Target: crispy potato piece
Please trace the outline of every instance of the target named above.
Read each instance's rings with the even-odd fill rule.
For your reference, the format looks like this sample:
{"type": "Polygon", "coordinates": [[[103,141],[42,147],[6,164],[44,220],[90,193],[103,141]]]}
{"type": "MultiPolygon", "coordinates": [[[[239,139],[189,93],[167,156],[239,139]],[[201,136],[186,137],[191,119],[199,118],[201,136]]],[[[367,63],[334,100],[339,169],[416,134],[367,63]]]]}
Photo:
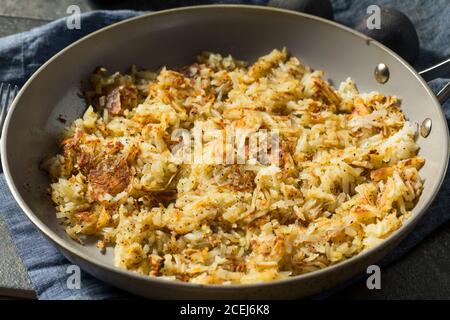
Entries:
{"type": "Polygon", "coordinates": [[[316,97],[321,98],[326,101],[330,104],[332,104],[336,106],[340,105],[341,100],[339,96],[335,93],[328,83],[327,83],[322,79],[318,77],[314,79],[314,85],[317,90],[316,97]]]}
{"type": "Polygon", "coordinates": [[[126,109],[130,109],[136,106],[138,102],[138,94],[137,89],[133,86],[121,86],[114,89],[106,95],[106,109],[112,114],[121,114],[126,109]]]}
{"type": "Polygon", "coordinates": [[[130,172],[126,158],[119,158],[110,156],[99,162],[94,168],[90,170],[88,177],[89,185],[93,189],[94,196],[98,197],[98,195],[107,193],[111,195],[114,195],[124,190],[128,185],[130,181],[130,172]]]}
{"type": "Polygon", "coordinates": [[[387,178],[393,174],[394,170],[394,166],[390,166],[392,167],[386,167],[380,168],[371,172],[370,175],[371,179],[376,182],[378,182],[382,180],[386,180],[387,178]]]}
{"type": "Polygon", "coordinates": [[[287,57],[287,53],[286,50],[280,51],[274,49],[271,53],[258,59],[259,60],[249,68],[248,75],[254,78],[259,78],[264,76],[273,68],[280,62],[285,61],[287,57]]]}
{"type": "Polygon", "coordinates": [[[418,156],[402,161],[395,165],[394,166],[384,167],[374,170],[370,173],[370,176],[373,181],[378,182],[382,180],[384,181],[394,173],[395,169],[403,169],[409,167],[413,167],[417,169],[418,170],[422,167],[425,161],[426,160],[422,157],[418,156]]]}

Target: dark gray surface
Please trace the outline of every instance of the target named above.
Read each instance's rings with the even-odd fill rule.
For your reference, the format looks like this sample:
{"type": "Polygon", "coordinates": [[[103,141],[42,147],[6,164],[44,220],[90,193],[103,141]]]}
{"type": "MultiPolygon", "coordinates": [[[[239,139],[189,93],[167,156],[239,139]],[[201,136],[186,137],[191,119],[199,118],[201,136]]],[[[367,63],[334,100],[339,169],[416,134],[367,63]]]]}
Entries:
{"type": "MultiPolygon", "coordinates": [[[[375,290],[371,291],[366,288],[365,281],[361,281],[339,293],[334,299],[450,299],[450,257],[449,253],[450,247],[450,224],[446,224],[438,230],[410,253],[392,265],[382,270],[382,290],[375,290]]],[[[98,7],[98,4],[77,0],[0,0],[0,36],[3,36],[26,30],[51,20],[65,15],[69,4],[78,4],[83,12],[98,7]]],[[[17,256],[9,235],[2,222],[0,222],[0,295],[13,295],[28,296],[32,295],[27,275],[17,256]]]]}
{"type": "Polygon", "coordinates": [[[3,221],[0,219],[0,295],[15,297],[19,297],[30,298],[34,296],[29,278],[25,268],[15,250],[15,247],[3,221]]]}
{"type": "MultiPolygon", "coordinates": [[[[6,36],[15,33],[25,31],[38,26],[42,24],[47,22],[46,20],[21,18],[5,16],[0,15],[0,37],[6,36]]],[[[0,6],[0,11],[2,9],[0,6]]]]}

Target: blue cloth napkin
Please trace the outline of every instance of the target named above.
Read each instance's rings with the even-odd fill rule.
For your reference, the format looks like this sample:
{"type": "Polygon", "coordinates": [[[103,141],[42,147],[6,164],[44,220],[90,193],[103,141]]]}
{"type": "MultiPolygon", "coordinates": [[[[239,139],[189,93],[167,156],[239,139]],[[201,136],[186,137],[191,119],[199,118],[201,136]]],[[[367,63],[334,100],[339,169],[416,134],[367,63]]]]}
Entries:
{"type": "MultiPolygon", "coordinates": [[[[101,299],[128,298],[132,296],[108,285],[82,272],[81,289],[70,290],[67,286],[67,269],[70,264],[39,232],[28,220],[15,202],[6,185],[3,174],[0,174],[0,216],[6,223],[15,243],[19,254],[27,268],[32,283],[40,299],[101,299]]],[[[35,70],[56,53],[74,41],[100,28],[121,20],[141,14],[134,11],[98,11],[82,14],[81,30],[68,30],[64,18],[27,32],[0,39],[0,81],[21,85],[30,77],[35,70]]],[[[354,26],[365,14],[367,6],[374,4],[388,5],[399,9],[408,15],[416,26],[421,42],[421,52],[416,67],[420,69],[441,61],[450,56],[450,30],[449,26],[450,8],[447,0],[424,1],[418,0],[403,1],[399,0],[334,0],[335,20],[349,26],[354,26]]],[[[409,237],[379,264],[386,265],[399,258],[442,224],[450,220],[450,176],[447,175],[443,187],[431,208],[409,237]]],[[[438,79],[429,84],[437,93],[450,79],[438,79]]],[[[216,1],[222,3],[247,3],[264,5],[268,0],[255,0],[251,1],[216,1]]],[[[342,286],[318,296],[324,298],[339,291],[342,286]]],[[[444,106],[446,115],[450,120],[450,102],[444,106]]],[[[180,1],[166,0],[165,5],[180,5],[180,1]]],[[[185,4],[202,3],[210,3],[214,1],[184,1],[185,4]]]]}

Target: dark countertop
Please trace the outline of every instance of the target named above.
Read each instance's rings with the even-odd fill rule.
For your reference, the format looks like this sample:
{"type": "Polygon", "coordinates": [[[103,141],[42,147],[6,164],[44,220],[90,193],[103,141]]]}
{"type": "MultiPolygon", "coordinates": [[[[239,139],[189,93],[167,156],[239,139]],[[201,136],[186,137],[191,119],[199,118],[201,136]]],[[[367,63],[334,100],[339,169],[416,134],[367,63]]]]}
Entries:
{"type": "MultiPolygon", "coordinates": [[[[350,286],[333,297],[333,299],[450,299],[450,222],[437,230],[409,253],[391,265],[381,270],[381,290],[367,290],[365,279],[350,286]]],[[[58,0],[0,0],[0,37],[27,30],[66,15],[67,6],[74,4],[79,6],[83,12],[99,8],[126,8],[125,2],[132,8],[140,10],[148,9],[142,1],[126,1],[110,0],[110,7],[100,5],[108,1],[58,0]]],[[[34,294],[25,268],[18,257],[8,231],[0,219],[0,297],[16,297],[33,298],[34,294]]]]}

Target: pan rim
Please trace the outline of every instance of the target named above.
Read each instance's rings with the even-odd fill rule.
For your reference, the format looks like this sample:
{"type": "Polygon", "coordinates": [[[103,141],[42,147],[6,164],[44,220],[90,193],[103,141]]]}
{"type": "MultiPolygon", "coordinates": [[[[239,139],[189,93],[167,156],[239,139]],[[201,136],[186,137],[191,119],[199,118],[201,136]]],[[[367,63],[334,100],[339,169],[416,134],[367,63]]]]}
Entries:
{"type": "Polygon", "coordinates": [[[446,143],[444,147],[444,153],[448,154],[449,142],[449,135],[447,122],[442,109],[435,95],[417,71],[395,53],[380,43],[350,28],[332,21],[311,15],[278,8],[249,5],[224,5],[218,4],[214,5],[205,5],[190,7],[183,7],[155,12],[151,12],[124,20],[105,27],[91,33],[76,41],[57,53],[41,66],[25,83],[11,107],[6,118],[1,141],[1,152],[2,164],[6,182],[15,200],[27,217],[44,235],[61,249],[94,266],[98,269],[104,269],[122,276],[161,285],[174,286],[189,289],[200,288],[209,290],[228,291],[239,289],[250,289],[263,288],[281,285],[290,282],[300,282],[305,279],[319,277],[325,274],[336,272],[361,260],[384,250],[392,243],[409,234],[414,226],[425,214],[440,190],[446,174],[449,160],[447,156],[440,168],[440,179],[418,212],[380,244],[368,250],[362,252],[350,258],[333,265],[311,272],[283,279],[260,283],[227,285],[221,284],[207,285],[168,280],[142,275],[117,267],[112,264],[97,260],[80,250],[68,244],[66,239],[62,238],[42,221],[30,208],[20,194],[16,187],[10,171],[7,150],[8,131],[11,117],[22,95],[35,79],[47,66],[74,47],[87,40],[101,33],[138,20],[150,19],[154,16],[168,15],[185,12],[216,9],[229,10],[243,10],[267,12],[276,12],[304,19],[312,19],[332,26],[347,32],[358,38],[369,42],[396,58],[408,71],[414,75],[438,108],[439,121],[443,123],[447,133],[444,139],[446,143]]]}

